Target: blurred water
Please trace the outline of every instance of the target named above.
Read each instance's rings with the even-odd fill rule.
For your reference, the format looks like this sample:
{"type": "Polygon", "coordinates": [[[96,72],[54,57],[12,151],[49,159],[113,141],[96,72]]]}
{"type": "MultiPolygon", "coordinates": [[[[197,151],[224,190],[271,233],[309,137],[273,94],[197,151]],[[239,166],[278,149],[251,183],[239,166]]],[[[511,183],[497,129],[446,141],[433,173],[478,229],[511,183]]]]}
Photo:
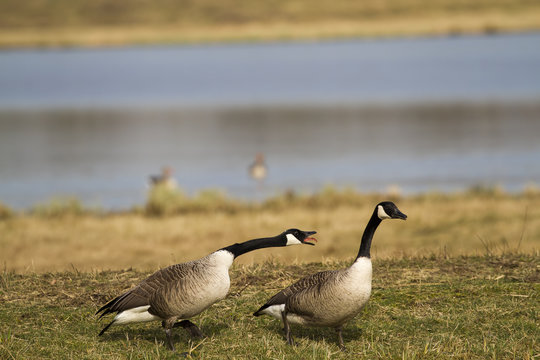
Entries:
{"type": "Polygon", "coordinates": [[[191,193],[208,188],[219,188],[234,196],[246,199],[258,199],[289,189],[301,192],[315,191],[327,184],[354,187],[362,191],[384,191],[389,185],[399,185],[405,193],[430,190],[451,191],[479,184],[500,185],[511,191],[521,190],[528,182],[540,183],[540,104],[459,104],[381,107],[371,106],[352,107],[219,109],[191,110],[85,111],[77,110],[1,113],[0,119],[0,201],[18,208],[24,208],[57,195],[76,195],[88,204],[118,209],[144,203],[148,175],[158,173],[163,165],[172,166],[180,186],[191,193]],[[257,152],[265,153],[270,173],[261,189],[248,177],[247,168],[257,152]]]}
{"type": "Polygon", "coordinates": [[[500,185],[511,191],[521,190],[528,182],[540,182],[540,34],[530,34],[311,43],[210,45],[174,47],[141,47],[122,49],[0,51],[0,202],[22,209],[59,195],[75,195],[88,204],[117,209],[143,203],[149,174],[157,174],[165,164],[174,168],[179,185],[190,193],[207,188],[221,188],[231,195],[248,199],[260,199],[288,189],[309,193],[329,184],[354,187],[362,191],[383,191],[390,185],[399,185],[406,193],[430,190],[451,191],[479,184],[500,185]],[[266,155],[270,173],[263,187],[259,187],[247,176],[247,167],[258,151],[266,155]]]}
{"type": "Polygon", "coordinates": [[[118,49],[0,51],[0,108],[57,107],[107,107],[203,105],[230,105],[369,102],[477,100],[540,98],[540,33],[446,38],[394,39],[371,41],[351,41],[311,43],[212,45],[173,47],[141,47],[118,49]]]}

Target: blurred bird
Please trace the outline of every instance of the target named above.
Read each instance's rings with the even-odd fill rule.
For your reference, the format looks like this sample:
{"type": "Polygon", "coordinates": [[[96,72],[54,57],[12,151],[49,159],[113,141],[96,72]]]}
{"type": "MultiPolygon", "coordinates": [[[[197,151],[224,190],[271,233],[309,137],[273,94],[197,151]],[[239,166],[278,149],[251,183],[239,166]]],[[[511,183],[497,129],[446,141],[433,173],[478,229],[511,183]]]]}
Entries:
{"type": "Polygon", "coordinates": [[[249,173],[251,177],[259,183],[259,184],[263,182],[267,175],[267,167],[265,163],[264,156],[262,153],[257,153],[255,159],[255,160],[249,167],[249,173]]]}
{"type": "Polygon", "coordinates": [[[173,177],[172,174],[173,174],[173,170],[170,166],[165,166],[162,170],[162,174],[160,175],[154,175],[150,176],[150,182],[151,186],[155,187],[156,186],[162,186],[170,190],[172,190],[177,189],[178,185],[176,181],[173,177]]]}

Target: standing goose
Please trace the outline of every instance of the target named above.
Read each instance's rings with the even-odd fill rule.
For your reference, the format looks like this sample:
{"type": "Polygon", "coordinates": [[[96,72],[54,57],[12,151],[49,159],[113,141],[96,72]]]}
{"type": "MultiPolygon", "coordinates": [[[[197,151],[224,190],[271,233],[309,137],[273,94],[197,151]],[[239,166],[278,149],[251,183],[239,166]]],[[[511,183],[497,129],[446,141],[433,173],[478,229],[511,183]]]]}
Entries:
{"type": "Polygon", "coordinates": [[[100,318],[109,313],[117,313],[113,320],[100,332],[100,336],[112,325],[116,325],[157,320],[161,321],[166,334],[169,347],[174,351],[171,333],[172,328],[180,326],[187,330],[191,336],[203,336],[198,327],[187,319],[191,318],[226,296],[230,286],[229,269],[235,258],[245,253],[262,248],[304,244],[314,245],[311,241],[317,241],[311,237],[316,231],[303,231],[296,229],[290,229],[274,237],[254,239],[241,243],[234,244],[216,251],[200,259],[167,267],[156,272],[143,281],[139,285],[115,298],[96,311],[96,315],[102,312],[100,318]]]}
{"type": "Polygon", "coordinates": [[[265,314],[283,320],[285,336],[290,345],[295,344],[290,329],[289,322],[308,326],[318,326],[335,328],[341,350],[345,350],[342,335],[342,325],[358,314],[368,301],[371,292],[372,272],[372,266],[370,258],[370,249],[373,236],[379,224],[385,219],[404,219],[408,217],[400,211],[394,203],[386,201],[380,203],[376,206],[363,234],[359,251],[354,263],[348,268],[337,270],[320,272],[304,278],[284,289],[275,295],[252,315],[259,316],[265,314]]]}

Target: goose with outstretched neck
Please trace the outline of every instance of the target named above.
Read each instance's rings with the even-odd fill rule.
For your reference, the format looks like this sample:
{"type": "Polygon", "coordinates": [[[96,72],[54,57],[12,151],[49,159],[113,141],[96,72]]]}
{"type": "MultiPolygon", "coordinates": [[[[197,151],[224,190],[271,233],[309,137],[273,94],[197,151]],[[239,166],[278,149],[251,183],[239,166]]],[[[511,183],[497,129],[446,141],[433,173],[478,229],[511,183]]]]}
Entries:
{"type": "Polygon", "coordinates": [[[241,255],[254,250],[271,247],[278,247],[302,244],[313,245],[315,231],[303,231],[296,229],[290,229],[274,237],[253,239],[242,243],[237,243],[218,250],[200,259],[167,267],[156,272],[144,280],[137,286],[110,301],[98,310],[96,314],[101,313],[100,318],[110,313],[116,313],[114,319],[100,331],[100,336],[112,326],[138,322],[161,321],[165,331],[169,348],[174,351],[174,347],[171,334],[173,327],[184,327],[192,337],[202,336],[202,331],[188,319],[200,313],[227,295],[230,285],[229,270],[235,258],[241,255]]]}

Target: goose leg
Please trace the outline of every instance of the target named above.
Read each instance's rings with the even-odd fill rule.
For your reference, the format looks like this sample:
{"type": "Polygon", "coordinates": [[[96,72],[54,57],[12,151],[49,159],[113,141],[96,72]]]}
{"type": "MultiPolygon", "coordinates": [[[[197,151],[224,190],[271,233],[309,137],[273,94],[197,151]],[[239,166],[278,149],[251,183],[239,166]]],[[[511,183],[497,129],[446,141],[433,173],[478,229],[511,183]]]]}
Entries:
{"type": "Polygon", "coordinates": [[[282,311],[282,319],[284,326],[284,330],[286,339],[289,345],[290,345],[294,346],[295,344],[290,330],[290,326],[287,319],[285,311],[282,311]]]}
{"type": "Polygon", "coordinates": [[[205,336],[202,332],[195,324],[188,320],[184,320],[179,322],[175,323],[173,327],[181,327],[185,329],[189,334],[192,338],[200,337],[204,337],[205,336]]]}
{"type": "Polygon", "coordinates": [[[165,329],[165,332],[167,337],[168,345],[171,351],[175,352],[175,348],[172,339],[172,329],[165,329]]]}
{"type": "Polygon", "coordinates": [[[346,351],[346,346],[345,348],[342,336],[342,326],[340,326],[335,328],[336,331],[338,336],[338,340],[340,348],[342,351],[346,351]]]}
{"type": "Polygon", "coordinates": [[[166,335],[168,344],[170,350],[175,351],[175,348],[172,339],[172,329],[176,320],[176,318],[171,318],[173,319],[169,319],[162,321],[162,326],[165,330],[166,335]]]}

